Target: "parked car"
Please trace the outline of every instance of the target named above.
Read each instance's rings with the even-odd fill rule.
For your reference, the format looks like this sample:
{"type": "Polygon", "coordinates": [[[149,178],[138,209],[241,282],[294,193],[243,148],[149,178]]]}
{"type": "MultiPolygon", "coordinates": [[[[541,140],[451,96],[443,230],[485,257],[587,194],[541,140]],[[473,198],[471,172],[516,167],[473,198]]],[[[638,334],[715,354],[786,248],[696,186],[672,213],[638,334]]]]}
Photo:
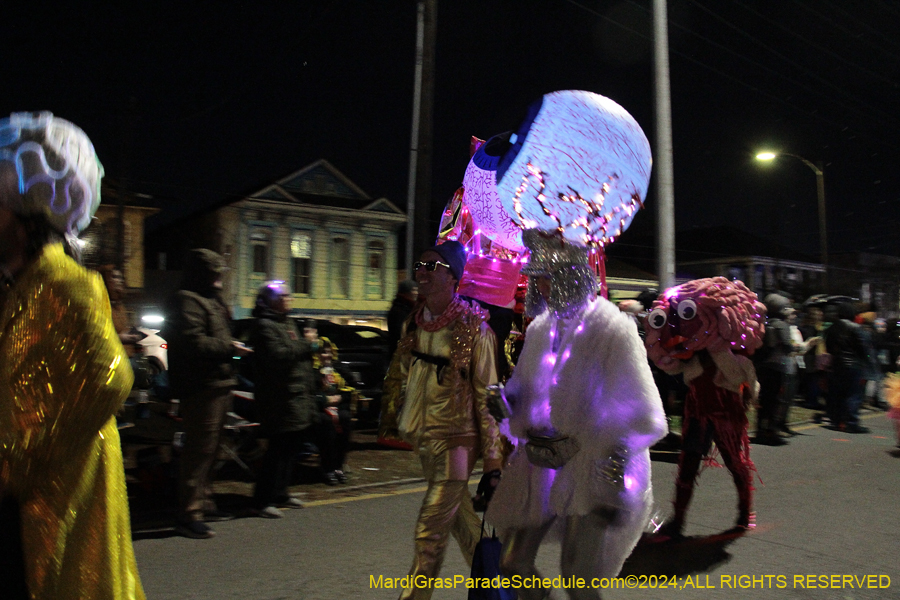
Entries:
{"type": "Polygon", "coordinates": [[[167,370],[167,343],[159,334],[160,330],[143,327],[138,327],[137,330],[146,337],[137,342],[143,353],[147,357],[153,376],[167,370]]]}
{"type": "Polygon", "coordinates": [[[137,327],[136,331],[144,337],[137,342],[143,358],[137,364],[145,366],[146,372],[147,387],[152,395],[161,400],[170,400],[168,377],[168,365],[167,352],[168,344],[159,334],[160,330],[146,327],[137,327]]]}

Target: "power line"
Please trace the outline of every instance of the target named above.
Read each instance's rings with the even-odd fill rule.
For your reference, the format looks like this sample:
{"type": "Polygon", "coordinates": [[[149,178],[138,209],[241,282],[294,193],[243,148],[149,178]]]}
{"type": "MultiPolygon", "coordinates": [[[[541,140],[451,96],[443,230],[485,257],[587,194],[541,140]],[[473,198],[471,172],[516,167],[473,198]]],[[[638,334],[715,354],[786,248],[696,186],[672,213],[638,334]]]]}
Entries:
{"type": "MultiPolygon", "coordinates": [[[[842,31],[855,40],[866,44],[873,47],[897,60],[900,60],[900,54],[896,54],[886,49],[883,44],[878,44],[870,41],[867,37],[857,35],[845,28],[837,21],[819,12],[807,5],[798,2],[799,6],[805,10],[811,12],[837,29],[842,31]]],[[[819,4],[825,3],[833,10],[840,12],[845,20],[853,20],[859,25],[868,30],[868,34],[879,37],[885,43],[897,45],[897,38],[892,38],[885,35],[879,30],[871,26],[861,19],[857,18],[855,14],[833,3],[826,0],[817,0],[819,4]]]]}
{"type": "MultiPolygon", "coordinates": [[[[850,131],[858,135],[866,137],[888,147],[896,147],[896,143],[850,127],[843,123],[838,123],[824,116],[817,111],[807,111],[798,106],[730,74],[708,64],[678,50],[670,49],[671,53],[683,59],[753,92],[765,98],[796,111],[804,116],[827,124],[842,131],[850,131]]],[[[652,41],[651,37],[626,26],[611,18],[575,0],[566,0],[567,2],[647,41],[652,41]]],[[[704,36],[676,24],[675,26],[685,30],[707,41],[711,41],[704,36]]],[[[806,91],[821,98],[821,94],[807,88],[806,91]]],[[[848,110],[853,110],[844,104],[838,103],[841,108],[848,110]]],[[[649,11],[646,7],[636,5],[644,10],[649,11]]],[[[790,79],[791,83],[797,84],[796,80],[790,79]]],[[[826,94],[825,98],[829,98],[826,94]]]]}
{"type": "MultiPolygon", "coordinates": [[[[793,59],[781,53],[762,41],[701,4],[696,0],[688,0],[691,4],[724,24],[744,37],[754,42],[784,62],[806,72],[817,81],[837,93],[856,102],[869,110],[880,113],[883,118],[894,119],[894,115],[883,111],[867,103],[850,93],[846,89],[836,85],[800,64],[793,59]]],[[[795,79],[772,69],[744,55],[680,25],[675,22],[675,27],[686,31],[704,40],[708,43],[768,72],[799,86],[810,94],[816,95],[818,92],[799,82],[795,79]]],[[[887,82],[893,84],[891,80],[878,76],[887,82]]],[[[842,104],[845,109],[850,108],[842,104]]],[[[633,4],[633,0],[628,0],[633,4]]]]}
{"type": "Polygon", "coordinates": [[[765,21],[784,32],[802,41],[814,49],[852,68],[856,71],[861,71],[873,78],[882,80],[893,86],[894,81],[887,79],[881,75],[852,62],[839,54],[826,47],[812,41],[797,33],[794,29],[787,27],[779,22],[771,19],[748,6],[738,0],[736,3],[743,8],[757,17],[765,21]]]}

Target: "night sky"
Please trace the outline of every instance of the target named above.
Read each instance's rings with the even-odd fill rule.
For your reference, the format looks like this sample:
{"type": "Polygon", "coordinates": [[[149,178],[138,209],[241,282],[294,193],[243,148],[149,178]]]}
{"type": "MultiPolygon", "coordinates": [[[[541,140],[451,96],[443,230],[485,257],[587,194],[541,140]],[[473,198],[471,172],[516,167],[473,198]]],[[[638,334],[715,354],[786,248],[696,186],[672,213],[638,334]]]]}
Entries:
{"type": "MultiPolygon", "coordinates": [[[[5,85],[0,111],[49,110],[81,126],[92,139],[110,179],[125,179],[133,191],[155,196],[170,215],[184,214],[211,202],[240,197],[324,157],[374,198],[386,197],[403,209],[406,204],[412,100],[416,9],[414,0],[311,2],[97,2],[88,7],[51,2],[7,3],[0,28],[0,79],[5,85]]],[[[818,240],[815,179],[812,170],[790,157],[765,166],[752,158],[764,146],[824,162],[831,253],[854,250],[900,255],[900,179],[897,167],[900,156],[900,3],[877,0],[669,0],[676,220],[678,230],[728,224],[817,256],[818,240]]],[[[439,0],[434,139],[433,199],[436,214],[461,183],[471,134],[484,138],[515,128],[528,105],[545,93],[561,89],[586,89],[611,97],[630,111],[655,142],[649,1],[542,0],[439,0]]],[[[653,183],[646,206],[619,242],[655,229],[653,183]]]]}

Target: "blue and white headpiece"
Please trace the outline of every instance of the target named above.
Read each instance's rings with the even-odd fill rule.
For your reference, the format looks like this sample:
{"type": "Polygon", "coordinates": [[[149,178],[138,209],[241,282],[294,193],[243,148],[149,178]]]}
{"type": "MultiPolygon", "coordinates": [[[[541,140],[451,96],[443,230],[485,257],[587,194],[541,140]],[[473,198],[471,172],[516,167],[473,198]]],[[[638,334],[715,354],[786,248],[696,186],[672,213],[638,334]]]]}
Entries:
{"type": "Polygon", "coordinates": [[[0,205],[20,215],[44,214],[53,228],[62,233],[75,236],[88,225],[100,202],[100,182],[104,172],[92,144],[86,134],[71,122],[55,117],[50,112],[24,113],[12,113],[8,118],[0,119],[0,205]]]}

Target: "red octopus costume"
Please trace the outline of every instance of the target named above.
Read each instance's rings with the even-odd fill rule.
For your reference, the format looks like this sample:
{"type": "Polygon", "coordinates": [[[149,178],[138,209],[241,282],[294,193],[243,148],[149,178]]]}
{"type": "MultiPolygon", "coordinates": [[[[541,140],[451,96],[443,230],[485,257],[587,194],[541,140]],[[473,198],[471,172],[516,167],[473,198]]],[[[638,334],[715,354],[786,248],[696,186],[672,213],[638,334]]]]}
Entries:
{"type": "Polygon", "coordinates": [[[755,370],[748,356],[762,345],[766,310],[756,295],[741,282],[717,277],[696,280],[668,289],[655,302],[645,321],[647,353],[658,367],[670,374],[682,373],[689,390],[685,403],[682,428],[683,444],[679,462],[673,518],[664,530],[671,535],[680,535],[701,462],[705,457],[708,464],[717,465],[712,447],[713,441],[732,476],[738,492],[738,528],[746,529],[753,526],[752,497],[752,472],[756,471],[749,455],[748,421],[745,402],[755,399],[758,389],[755,370]]]}

